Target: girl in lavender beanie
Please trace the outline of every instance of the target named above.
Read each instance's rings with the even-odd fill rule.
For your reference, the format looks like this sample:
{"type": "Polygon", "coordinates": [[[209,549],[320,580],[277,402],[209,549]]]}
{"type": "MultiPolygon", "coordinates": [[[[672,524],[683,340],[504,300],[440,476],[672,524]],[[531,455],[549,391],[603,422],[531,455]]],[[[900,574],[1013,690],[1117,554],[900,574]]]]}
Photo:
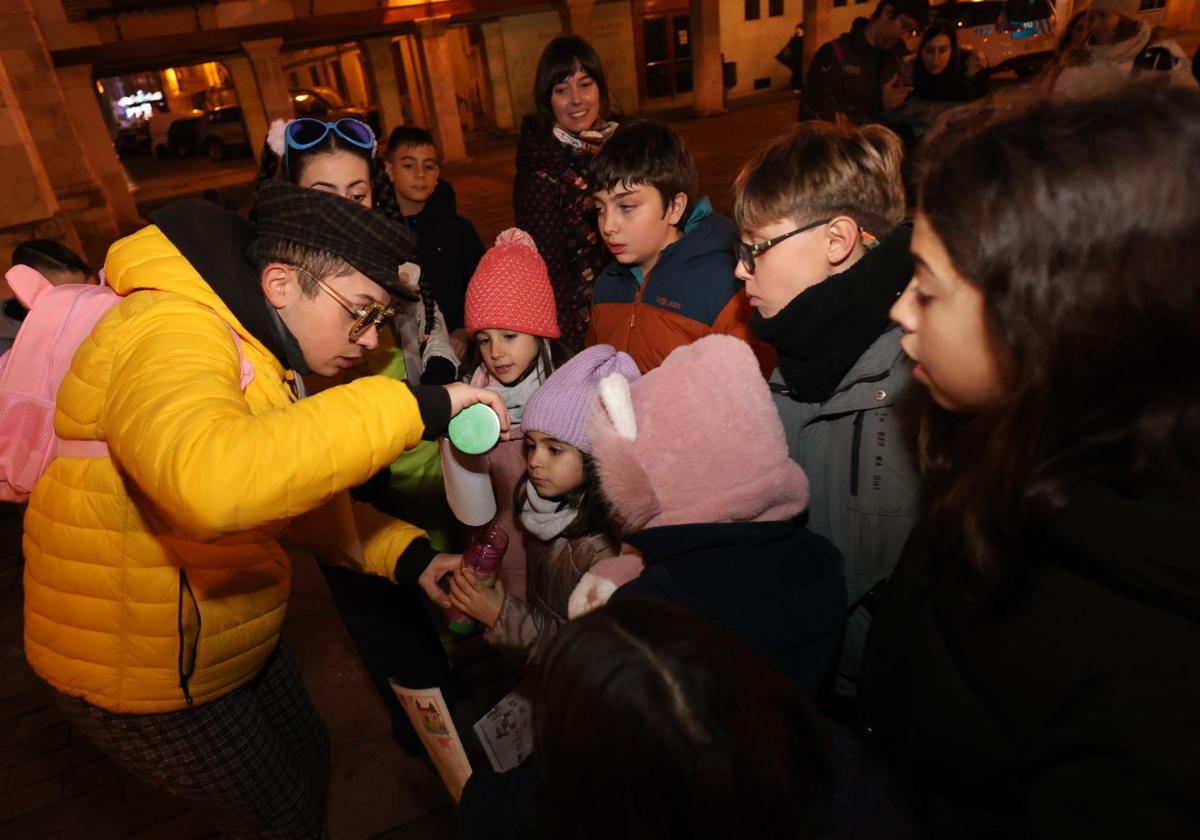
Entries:
{"type": "Polygon", "coordinates": [[[486,639],[495,646],[518,651],[531,661],[543,651],[567,617],[567,602],[572,591],[594,562],[617,555],[620,543],[604,502],[592,460],[587,421],[603,380],[615,374],[631,383],[640,377],[637,365],[630,356],[606,344],[587,348],[554,372],[526,403],[522,419],[527,473],[518,485],[514,505],[526,537],[527,559],[527,586],[524,600],[498,584],[494,589],[481,586],[470,569],[456,571],[451,582],[450,603],[487,626],[486,639]]]}

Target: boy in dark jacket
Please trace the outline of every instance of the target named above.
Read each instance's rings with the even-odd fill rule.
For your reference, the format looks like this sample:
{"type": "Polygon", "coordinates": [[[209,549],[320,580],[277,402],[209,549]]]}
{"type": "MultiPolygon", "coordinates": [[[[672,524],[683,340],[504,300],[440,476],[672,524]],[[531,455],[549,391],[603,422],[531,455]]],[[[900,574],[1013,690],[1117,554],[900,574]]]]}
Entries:
{"type": "Polygon", "coordinates": [[[395,128],[389,137],[385,160],[386,168],[406,223],[418,236],[416,260],[424,275],[431,280],[435,299],[444,317],[454,350],[461,359],[465,354],[469,340],[464,327],[464,303],[466,287],[485,249],[472,223],[456,213],[456,198],[452,185],[439,179],[440,163],[432,135],[425,128],[402,126],[395,128]]]}
{"type": "Polygon", "coordinates": [[[913,88],[901,76],[901,60],[905,50],[905,40],[919,34],[929,19],[929,0],[881,0],[870,19],[857,18],[850,31],[821,46],[814,55],[807,75],[799,115],[800,120],[817,119],[832,120],[839,112],[858,124],[875,120],[884,110],[901,106],[913,88]]]}
{"type": "Polygon", "coordinates": [[[738,231],[729,220],[713,212],[707,197],[693,204],[697,177],[692,159],[677,134],[663,123],[644,121],[619,130],[605,145],[592,164],[591,179],[599,233],[615,260],[600,274],[594,291],[587,345],[608,344],[632,356],[643,373],[658,366],[672,350],[709,334],[730,334],[752,344],[765,377],[774,366],[774,354],[767,346],[752,339],[748,326],[751,309],[733,272],[732,253],[738,231]]]}

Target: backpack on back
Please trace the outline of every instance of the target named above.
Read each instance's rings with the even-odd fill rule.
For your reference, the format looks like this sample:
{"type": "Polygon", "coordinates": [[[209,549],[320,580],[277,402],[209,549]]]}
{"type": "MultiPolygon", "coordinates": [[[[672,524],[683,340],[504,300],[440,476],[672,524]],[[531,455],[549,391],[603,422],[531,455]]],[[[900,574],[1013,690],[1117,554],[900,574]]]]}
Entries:
{"type": "MultiPolygon", "coordinates": [[[[90,334],[100,319],[122,299],[107,285],[70,284],[56,287],[30,266],[17,265],[7,272],[6,279],[20,302],[29,310],[11,349],[0,358],[0,501],[27,502],[35,484],[53,459],[60,454],[72,457],[106,457],[109,450],[105,441],[63,440],[54,431],[55,402],[59,386],[69,369],[77,349],[90,334]]],[[[242,391],[254,377],[254,367],[243,355],[241,337],[226,323],[239,354],[242,391]]]]}
{"type": "MultiPolygon", "coordinates": [[[[34,269],[19,264],[8,271],[6,278],[17,298],[29,311],[10,350],[0,357],[0,500],[22,502],[27,500],[37,480],[58,453],[60,441],[54,431],[55,396],[77,349],[103,316],[121,299],[110,287],[74,284],[56,287],[34,269]]],[[[96,454],[106,454],[107,449],[102,442],[92,442],[104,449],[96,454]]]]}

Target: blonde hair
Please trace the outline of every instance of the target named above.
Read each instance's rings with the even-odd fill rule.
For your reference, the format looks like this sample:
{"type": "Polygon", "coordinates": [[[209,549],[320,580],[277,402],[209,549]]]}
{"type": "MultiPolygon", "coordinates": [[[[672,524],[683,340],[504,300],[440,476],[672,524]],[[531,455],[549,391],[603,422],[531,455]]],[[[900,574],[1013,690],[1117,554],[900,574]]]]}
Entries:
{"type": "Polygon", "coordinates": [[[905,217],[905,198],[901,170],[903,155],[901,140],[891,131],[879,125],[856,127],[848,124],[813,121],[799,124],[791,132],[760,151],[743,168],[735,182],[734,218],[739,227],[748,231],[787,217],[801,225],[840,215],[850,216],[859,226],[882,239],[905,217]]]}

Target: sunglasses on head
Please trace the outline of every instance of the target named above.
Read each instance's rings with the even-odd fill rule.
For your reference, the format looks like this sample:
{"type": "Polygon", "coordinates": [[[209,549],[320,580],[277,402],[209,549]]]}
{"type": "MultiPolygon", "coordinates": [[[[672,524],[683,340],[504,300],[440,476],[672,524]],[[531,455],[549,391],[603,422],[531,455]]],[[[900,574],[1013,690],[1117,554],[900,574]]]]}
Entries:
{"type": "Polygon", "coordinates": [[[373,130],[366,124],[353,118],[343,118],[333,122],[326,122],[310,117],[301,117],[288,122],[284,133],[287,147],[302,152],[323,142],[331,131],[347,142],[357,147],[374,152],[376,140],[373,130]]]}

